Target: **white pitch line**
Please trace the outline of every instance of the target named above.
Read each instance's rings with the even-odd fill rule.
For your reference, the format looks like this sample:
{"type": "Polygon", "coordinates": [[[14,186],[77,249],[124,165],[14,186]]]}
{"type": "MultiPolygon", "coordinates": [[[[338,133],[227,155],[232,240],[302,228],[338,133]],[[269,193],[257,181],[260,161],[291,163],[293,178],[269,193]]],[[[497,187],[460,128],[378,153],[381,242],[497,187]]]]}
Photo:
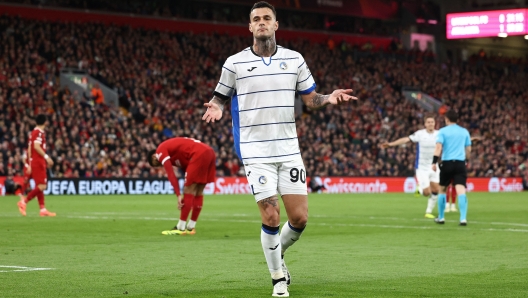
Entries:
{"type": "Polygon", "coordinates": [[[44,268],[32,267],[18,266],[14,266],[0,265],[0,268],[13,268],[16,270],[0,270],[0,273],[15,272],[22,272],[33,271],[37,271],[54,270],[54,268],[44,268]]]}
{"type": "MultiPolygon", "coordinates": [[[[360,224],[351,224],[329,223],[310,223],[310,225],[333,226],[364,227],[400,229],[437,229],[437,225],[423,226],[406,226],[402,225],[360,224]]],[[[67,218],[88,219],[107,219],[130,220],[149,220],[172,221],[176,221],[180,218],[164,217],[123,217],[91,216],[66,216],[67,218]]],[[[261,222],[260,220],[228,219],[220,218],[205,218],[205,217],[201,220],[206,221],[222,221],[226,222],[249,223],[255,223],[257,224],[261,222]]],[[[486,228],[481,228],[477,230],[486,231],[496,231],[515,232],[519,232],[528,233],[528,229],[508,229],[486,228]]],[[[442,229],[455,229],[445,227],[442,229]]],[[[472,224],[473,222],[469,223],[472,224]]]]}

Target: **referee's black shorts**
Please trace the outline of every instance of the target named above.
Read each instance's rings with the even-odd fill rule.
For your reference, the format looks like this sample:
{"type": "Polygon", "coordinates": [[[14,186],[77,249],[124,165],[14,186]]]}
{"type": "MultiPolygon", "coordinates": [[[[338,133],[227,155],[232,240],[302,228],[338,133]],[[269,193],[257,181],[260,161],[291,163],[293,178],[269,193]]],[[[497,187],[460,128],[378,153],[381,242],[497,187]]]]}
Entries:
{"type": "Polygon", "coordinates": [[[449,160],[447,161],[441,161],[439,166],[440,172],[440,185],[447,187],[453,180],[453,185],[457,185],[457,184],[466,186],[467,174],[466,168],[465,161],[453,160],[449,160]]]}

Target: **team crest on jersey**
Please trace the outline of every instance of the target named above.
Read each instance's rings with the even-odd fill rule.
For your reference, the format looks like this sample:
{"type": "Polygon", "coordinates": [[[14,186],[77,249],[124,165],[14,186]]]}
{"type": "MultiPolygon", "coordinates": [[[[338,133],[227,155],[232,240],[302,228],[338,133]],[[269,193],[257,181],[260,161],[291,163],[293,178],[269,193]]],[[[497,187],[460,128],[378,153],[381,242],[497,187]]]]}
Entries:
{"type": "Polygon", "coordinates": [[[266,184],[267,182],[267,178],[264,176],[260,176],[259,179],[259,183],[262,184],[266,184]]]}
{"type": "Polygon", "coordinates": [[[282,70],[286,70],[288,67],[289,66],[285,63],[287,62],[281,62],[279,66],[282,70]]]}

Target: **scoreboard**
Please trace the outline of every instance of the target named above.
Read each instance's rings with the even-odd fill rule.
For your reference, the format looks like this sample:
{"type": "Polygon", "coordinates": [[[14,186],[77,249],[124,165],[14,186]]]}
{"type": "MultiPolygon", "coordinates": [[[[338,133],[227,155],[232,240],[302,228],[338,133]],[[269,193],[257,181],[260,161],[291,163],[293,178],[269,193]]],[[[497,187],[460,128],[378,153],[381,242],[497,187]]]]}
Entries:
{"type": "Polygon", "coordinates": [[[477,38],[480,37],[505,37],[511,35],[523,35],[528,34],[528,9],[512,9],[508,10],[502,10],[456,13],[451,13],[446,15],[446,29],[447,39],[477,38]]]}

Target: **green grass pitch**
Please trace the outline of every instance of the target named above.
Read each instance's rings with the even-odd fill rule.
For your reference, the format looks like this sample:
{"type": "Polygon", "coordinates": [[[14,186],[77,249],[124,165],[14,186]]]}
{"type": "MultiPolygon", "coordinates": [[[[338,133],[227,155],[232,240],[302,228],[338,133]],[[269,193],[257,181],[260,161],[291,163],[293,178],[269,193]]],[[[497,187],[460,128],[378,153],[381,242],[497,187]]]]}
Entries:
{"type": "MultiPolygon", "coordinates": [[[[260,242],[260,218],[252,196],[207,196],[197,228],[197,234],[192,236],[163,236],[160,231],[174,227],[178,216],[175,196],[132,196],[47,196],[47,208],[58,213],[57,218],[40,218],[36,200],[28,204],[28,216],[24,218],[17,212],[16,197],[0,197],[0,297],[271,297],[272,287],[260,242]]],[[[310,214],[308,227],[299,242],[288,251],[286,260],[292,276],[289,297],[528,297],[528,193],[470,193],[469,198],[469,223],[467,227],[458,227],[458,213],[446,213],[446,225],[435,225],[432,220],[423,218],[426,200],[409,194],[336,195],[316,194],[309,196],[310,214]]]]}

